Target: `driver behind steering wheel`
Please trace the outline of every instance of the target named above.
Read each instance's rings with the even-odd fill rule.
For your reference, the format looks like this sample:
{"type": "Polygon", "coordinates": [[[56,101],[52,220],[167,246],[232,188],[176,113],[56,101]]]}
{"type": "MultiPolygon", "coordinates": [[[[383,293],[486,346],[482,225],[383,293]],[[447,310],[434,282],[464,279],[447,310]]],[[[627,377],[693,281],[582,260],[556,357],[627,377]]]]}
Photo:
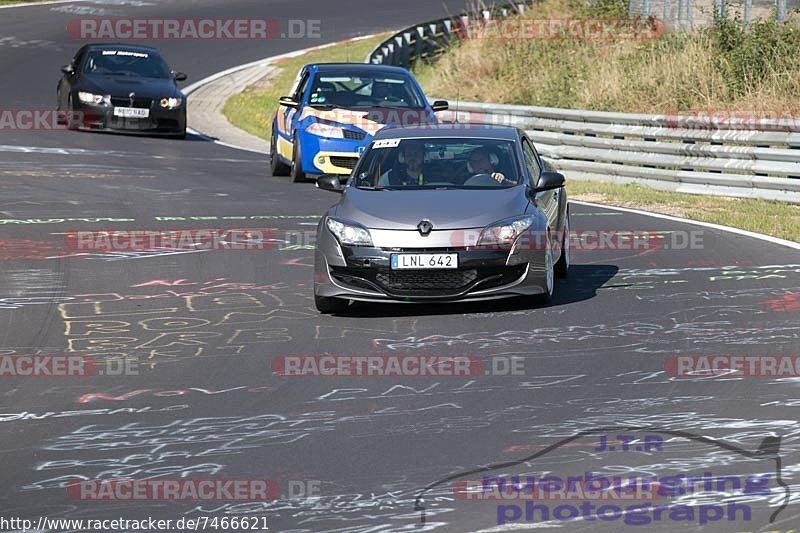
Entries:
{"type": "Polygon", "coordinates": [[[423,174],[425,158],[425,148],[423,144],[414,141],[406,140],[401,143],[400,153],[398,155],[398,164],[380,177],[378,186],[407,186],[422,185],[426,182],[423,174]]]}
{"type": "Polygon", "coordinates": [[[489,150],[482,147],[480,147],[475,149],[470,153],[467,166],[469,171],[473,177],[477,175],[484,174],[489,175],[499,183],[513,183],[512,180],[508,180],[501,172],[496,172],[492,165],[489,150]]]}
{"type": "Polygon", "coordinates": [[[380,100],[384,101],[389,100],[392,95],[393,97],[392,91],[393,92],[390,84],[384,82],[374,81],[372,89],[372,96],[380,100]]]}

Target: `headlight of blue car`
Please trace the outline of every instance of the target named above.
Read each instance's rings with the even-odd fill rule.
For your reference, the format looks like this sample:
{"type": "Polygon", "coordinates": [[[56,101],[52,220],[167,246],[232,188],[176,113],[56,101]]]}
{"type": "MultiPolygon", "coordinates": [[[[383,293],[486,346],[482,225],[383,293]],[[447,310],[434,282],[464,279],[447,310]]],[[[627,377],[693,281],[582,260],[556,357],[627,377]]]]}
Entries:
{"type": "Polygon", "coordinates": [[[343,128],[319,122],[314,122],[307,127],[306,131],[314,135],[331,138],[344,138],[344,130],[343,128]]]}

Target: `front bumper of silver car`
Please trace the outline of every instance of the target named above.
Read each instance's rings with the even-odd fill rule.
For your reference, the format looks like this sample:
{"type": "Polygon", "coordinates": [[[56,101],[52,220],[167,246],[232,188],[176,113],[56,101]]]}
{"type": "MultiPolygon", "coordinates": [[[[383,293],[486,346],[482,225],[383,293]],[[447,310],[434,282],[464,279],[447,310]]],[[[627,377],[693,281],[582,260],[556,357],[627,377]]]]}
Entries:
{"type": "Polygon", "coordinates": [[[322,227],[318,233],[315,257],[315,295],[376,302],[383,301],[414,302],[483,300],[519,296],[543,294],[546,290],[545,259],[545,246],[530,246],[501,249],[497,247],[452,246],[462,240],[463,230],[447,231],[435,231],[424,237],[416,231],[370,230],[374,246],[342,246],[326,228],[322,227]],[[454,253],[458,255],[458,269],[395,270],[391,268],[391,255],[403,253],[454,253]]]}

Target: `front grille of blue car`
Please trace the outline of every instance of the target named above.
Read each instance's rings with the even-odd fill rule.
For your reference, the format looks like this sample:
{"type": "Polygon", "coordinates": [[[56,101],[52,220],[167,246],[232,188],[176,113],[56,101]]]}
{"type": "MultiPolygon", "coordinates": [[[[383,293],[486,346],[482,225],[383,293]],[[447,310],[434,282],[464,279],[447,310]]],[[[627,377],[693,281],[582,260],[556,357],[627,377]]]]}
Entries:
{"type": "Polygon", "coordinates": [[[358,158],[356,157],[348,157],[330,156],[331,164],[337,167],[349,169],[351,170],[355,168],[358,158]]]}
{"type": "Polygon", "coordinates": [[[351,130],[344,130],[344,139],[355,140],[360,141],[365,139],[366,135],[365,133],[351,130]]]}

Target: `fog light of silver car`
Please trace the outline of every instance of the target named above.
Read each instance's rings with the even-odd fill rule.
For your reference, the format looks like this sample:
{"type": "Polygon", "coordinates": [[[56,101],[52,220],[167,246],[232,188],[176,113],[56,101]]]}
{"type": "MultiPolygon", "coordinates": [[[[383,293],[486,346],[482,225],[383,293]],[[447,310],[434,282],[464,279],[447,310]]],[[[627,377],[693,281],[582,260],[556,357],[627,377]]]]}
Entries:
{"type": "Polygon", "coordinates": [[[341,244],[357,246],[372,246],[372,242],[370,233],[366,228],[359,226],[345,223],[332,218],[326,218],[326,225],[331,232],[341,244]]]}
{"type": "Polygon", "coordinates": [[[182,103],[182,98],[161,98],[160,104],[162,108],[173,109],[179,107],[182,103]]]}

